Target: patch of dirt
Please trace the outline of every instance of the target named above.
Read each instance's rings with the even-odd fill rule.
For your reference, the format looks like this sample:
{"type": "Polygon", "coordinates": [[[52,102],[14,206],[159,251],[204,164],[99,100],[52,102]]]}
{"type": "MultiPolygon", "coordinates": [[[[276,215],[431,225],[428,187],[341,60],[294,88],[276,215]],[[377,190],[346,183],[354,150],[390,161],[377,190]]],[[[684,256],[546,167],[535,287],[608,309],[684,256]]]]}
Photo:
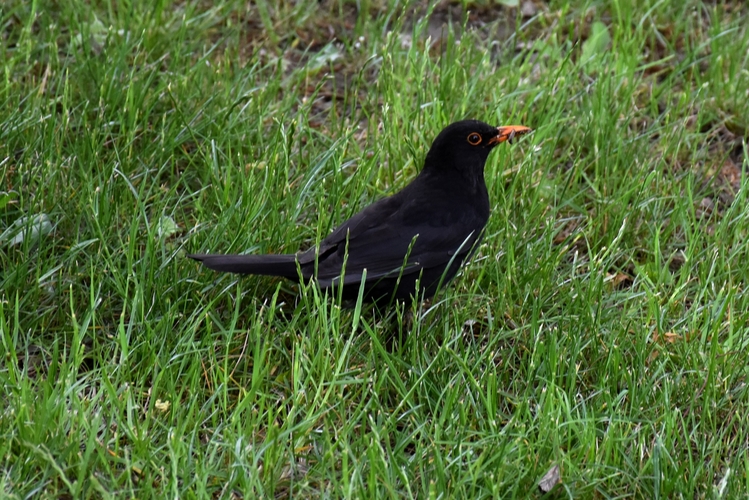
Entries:
{"type": "MultiPolygon", "coordinates": [[[[309,119],[311,127],[324,128],[332,107],[342,117],[357,115],[357,108],[368,101],[368,86],[375,84],[379,68],[370,61],[366,49],[368,41],[360,36],[360,13],[355,4],[347,3],[342,5],[336,0],[327,0],[319,3],[318,9],[305,17],[296,12],[293,2],[281,1],[264,11],[256,5],[250,4],[245,11],[231,14],[230,21],[241,30],[240,44],[230,56],[239,59],[239,64],[247,64],[255,60],[267,65],[280,60],[284,82],[282,92],[292,92],[301,96],[301,104],[309,106],[309,119]],[[300,70],[305,68],[303,81],[300,81],[300,70]],[[272,35],[267,24],[274,28],[272,35]]],[[[447,36],[452,32],[457,40],[468,31],[475,32],[480,39],[488,41],[506,41],[515,35],[518,19],[525,21],[548,13],[547,3],[540,0],[525,0],[516,8],[510,8],[491,2],[469,2],[467,11],[463,2],[443,1],[435,5],[428,18],[424,36],[420,43],[428,42],[426,49],[436,57],[444,50],[447,36]]],[[[429,13],[429,2],[425,0],[409,6],[409,12],[389,12],[386,1],[372,1],[369,8],[369,16],[388,17],[391,21],[382,28],[386,31],[401,25],[399,36],[402,44],[414,43],[412,36],[415,25],[429,13]],[[406,21],[400,22],[402,15],[406,16],[406,21]]],[[[220,50],[215,53],[219,60],[229,54],[220,50]]],[[[223,34],[217,31],[214,41],[218,42],[223,34]]]]}
{"type": "Polygon", "coordinates": [[[707,125],[707,157],[714,160],[710,163],[706,163],[700,170],[703,179],[700,191],[703,195],[698,211],[710,216],[714,210],[721,211],[732,204],[740,187],[745,170],[742,166],[747,153],[744,145],[749,139],[749,131],[736,130],[742,135],[737,135],[727,127],[725,123],[707,125]]]}

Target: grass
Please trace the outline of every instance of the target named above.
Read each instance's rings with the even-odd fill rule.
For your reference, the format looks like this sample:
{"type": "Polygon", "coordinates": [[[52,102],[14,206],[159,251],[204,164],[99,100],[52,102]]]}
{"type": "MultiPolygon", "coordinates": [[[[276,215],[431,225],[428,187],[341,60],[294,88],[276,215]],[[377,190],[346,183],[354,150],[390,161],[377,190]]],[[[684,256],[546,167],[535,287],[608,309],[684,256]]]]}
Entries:
{"type": "Polygon", "coordinates": [[[522,2],[522,10],[487,1],[430,4],[395,0],[266,2],[10,2],[0,7],[3,70],[0,97],[0,313],[2,404],[0,415],[0,493],[10,498],[208,497],[737,498],[749,490],[747,353],[749,340],[747,169],[749,128],[748,11],[741,2],[614,1],[522,2]],[[311,245],[363,206],[404,186],[416,174],[431,141],[444,124],[467,117],[532,126],[535,134],[494,153],[485,172],[494,210],[484,242],[472,262],[431,305],[411,304],[418,315],[389,349],[390,325],[365,308],[346,309],[314,288],[263,278],[214,274],[184,258],[187,252],[292,252],[311,245]],[[546,495],[536,485],[554,465],[560,468],[560,483],[546,495]]]}

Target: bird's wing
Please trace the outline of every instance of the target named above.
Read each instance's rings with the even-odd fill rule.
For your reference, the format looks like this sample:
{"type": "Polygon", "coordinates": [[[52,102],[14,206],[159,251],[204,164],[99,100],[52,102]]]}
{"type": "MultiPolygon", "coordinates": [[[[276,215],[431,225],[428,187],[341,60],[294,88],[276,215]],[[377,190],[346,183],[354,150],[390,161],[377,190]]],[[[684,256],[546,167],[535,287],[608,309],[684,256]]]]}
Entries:
{"type": "MultiPolygon", "coordinates": [[[[338,282],[345,261],[344,284],[355,283],[361,280],[365,269],[367,280],[389,277],[418,272],[422,269],[445,265],[455,258],[462,260],[471,250],[479,237],[485,221],[478,220],[468,211],[447,207],[443,210],[433,204],[427,205],[416,199],[394,196],[377,202],[345,222],[321,242],[318,250],[317,277],[321,286],[329,286],[338,282]]],[[[314,265],[315,251],[314,247],[298,257],[301,264],[314,265]]]]}

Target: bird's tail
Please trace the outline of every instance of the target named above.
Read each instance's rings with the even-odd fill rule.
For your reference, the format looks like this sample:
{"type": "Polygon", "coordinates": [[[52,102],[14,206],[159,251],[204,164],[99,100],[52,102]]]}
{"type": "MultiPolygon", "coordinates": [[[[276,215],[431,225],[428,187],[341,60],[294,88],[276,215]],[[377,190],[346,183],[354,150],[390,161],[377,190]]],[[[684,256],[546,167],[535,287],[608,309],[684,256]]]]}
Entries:
{"type": "Polygon", "coordinates": [[[276,255],[232,255],[210,254],[191,254],[187,257],[202,262],[204,266],[217,271],[246,274],[276,276],[294,279],[298,277],[296,254],[276,255]]]}

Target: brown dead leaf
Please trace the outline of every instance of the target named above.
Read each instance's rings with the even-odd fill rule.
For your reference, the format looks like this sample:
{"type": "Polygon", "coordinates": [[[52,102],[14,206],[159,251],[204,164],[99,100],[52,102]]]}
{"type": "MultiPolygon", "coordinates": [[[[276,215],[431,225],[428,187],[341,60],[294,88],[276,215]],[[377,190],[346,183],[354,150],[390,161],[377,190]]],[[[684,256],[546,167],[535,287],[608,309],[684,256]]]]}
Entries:
{"type": "Polygon", "coordinates": [[[656,350],[654,349],[650,354],[646,362],[646,365],[650,365],[658,356],[659,354],[658,350],[656,350]]]}
{"type": "Polygon", "coordinates": [[[561,470],[559,465],[557,463],[551,467],[539,482],[538,487],[541,493],[547,493],[553,489],[557,484],[561,483],[561,470]]]}
{"type": "Polygon", "coordinates": [[[726,159],[719,173],[719,177],[723,182],[727,184],[736,192],[740,188],[742,172],[738,165],[730,159],[726,159]]]}
{"type": "Polygon", "coordinates": [[[553,243],[557,245],[562,243],[566,241],[577,229],[579,225],[578,219],[568,219],[563,225],[560,231],[553,237],[553,243]]]}
{"type": "Polygon", "coordinates": [[[630,286],[633,282],[633,278],[626,273],[618,272],[611,279],[613,286],[618,289],[630,286]]]}
{"type": "Polygon", "coordinates": [[[713,213],[714,208],[715,204],[712,198],[704,197],[699,203],[695,211],[697,218],[708,217],[713,213]]]}
{"type": "Polygon", "coordinates": [[[657,343],[670,343],[672,344],[681,339],[683,339],[681,335],[674,332],[666,332],[661,335],[657,332],[654,332],[653,337],[653,341],[657,343]]]}

